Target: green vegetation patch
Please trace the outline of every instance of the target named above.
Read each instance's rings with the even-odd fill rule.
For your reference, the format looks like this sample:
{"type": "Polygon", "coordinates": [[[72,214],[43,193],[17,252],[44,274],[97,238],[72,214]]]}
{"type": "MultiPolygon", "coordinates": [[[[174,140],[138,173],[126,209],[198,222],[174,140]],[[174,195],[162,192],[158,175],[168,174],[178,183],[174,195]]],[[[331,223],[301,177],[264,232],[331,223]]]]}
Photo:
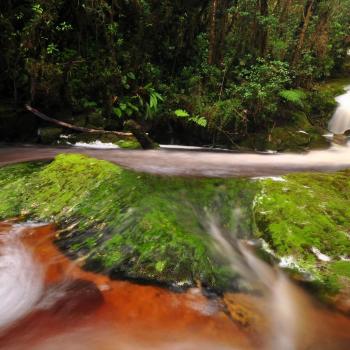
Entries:
{"type": "Polygon", "coordinates": [[[315,279],[322,283],[327,283],[331,280],[337,281],[337,275],[347,276],[349,265],[341,259],[350,255],[350,170],[333,174],[295,174],[284,177],[284,181],[276,181],[269,179],[262,181],[262,190],[255,200],[254,211],[257,230],[257,235],[265,239],[276,253],[280,257],[292,256],[300,267],[311,273],[315,279]]]}
{"type": "Polygon", "coordinates": [[[108,273],[113,277],[169,284],[180,283],[191,285],[199,281],[204,285],[218,289],[231,288],[237,281],[236,276],[215,253],[208,234],[208,223],[211,217],[217,218],[225,231],[234,232],[241,238],[250,238],[253,230],[257,238],[263,238],[270,246],[278,258],[292,257],[295,269],[312,277],[313,283],[327,293],[338,291],[349,279],[350,233],[350,170],[331,174],[294,174],[283,177],[281,181],[266,179],[255,181],[244,179],[208,179],[164,177],[132,172],[110,163],[79,155],[60,155],[51,163],[22,164],[0,168],[0,219],[21,216],[32,219],[56,222],[60,229],[56,242],[69,257],[82,259],[87,269],[108,273]]]}
{"type": "Polygon", "coordinates": [[[34,178],[39,171],[44,168],[44,163],[24,163],[9,166],[0,169],[0,220],[19,216],[21,214],[22,202],[25,199],[27,191],[32,189],[29,183],[31,178],[34,178]]]}

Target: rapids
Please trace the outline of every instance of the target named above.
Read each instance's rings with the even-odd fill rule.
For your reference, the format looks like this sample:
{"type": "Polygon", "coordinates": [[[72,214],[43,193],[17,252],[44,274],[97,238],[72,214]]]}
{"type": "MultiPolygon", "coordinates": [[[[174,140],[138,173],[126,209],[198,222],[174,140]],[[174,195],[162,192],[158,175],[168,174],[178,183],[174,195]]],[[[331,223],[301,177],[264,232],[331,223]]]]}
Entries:
{"type": "Polygon", "coordinates": [[[345,89],[346,93],[337,97],[336,100],[338,103],[338,107],[335,112],[329,124],[329,130],[334,134],[342,134],[350,129],[350,85],[345,89]]]}

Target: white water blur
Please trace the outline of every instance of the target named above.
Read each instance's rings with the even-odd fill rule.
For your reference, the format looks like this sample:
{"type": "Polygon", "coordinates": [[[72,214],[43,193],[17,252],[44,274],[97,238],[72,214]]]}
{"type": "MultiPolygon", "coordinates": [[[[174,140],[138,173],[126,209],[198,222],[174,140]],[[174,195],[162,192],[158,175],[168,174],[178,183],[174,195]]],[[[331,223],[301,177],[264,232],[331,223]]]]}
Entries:
{"type": "Polygon", "coordinates": [[[92,142],[87,143],[83,142],[77,142],[74,144],[72,144],[68,142],[67,144],[72,146],[75,147],[85,148],[96,149],[103,149],[101,150],[108,149],[117,149],[121,148],[117,145],[112,143],[107,143],[97,140],[92,142]]]}
{"type": "MultiPolygon", "coordinates": [[[[250,243],[246,241],[241,241],[235,238],[233,233],[224,232],[220,227],[215,218],[209,216],[208,225],[208,230],[211,236],[214,240],[217,252],[227,259],[232,269],[239,274],[250,287],[252,289],[261,293],[264,301],[265,307],[261,309],[264,314],[269,325],[269,330],[270,334],[266,337],[267,342],[263,348],[267,350],[293,350],[298,349],[298,338],[301,336],[300,331],[303,327],[301,323],[306,322],[307,317],[305,311],[307,307],[307,301],[302,292],[297,289],[279,269],[272,267],[255,256],[249,247],[250,243]],[[304,314],[304,320],[300,320],[300,314],[304,314]]],[[[237,211],[233,215],[239,215],[239,210],[237,211]]]]}
{"type": "Polygon", "coordinates": [[[329,124],[329,130],[334,134],[342,134],[350,129],[350,85],[345,89],[346,93],[337,97],[336,100],[338,103],[338,107],[335,112],[329,124]]]}
{"type": "Polygon", "coordinates": [[[44,286],[43,281],[43,271],[39,264],[36,263],[31,252],[21,243],[20,238],[23,230],[25,226],[19,225],[15,225],[7,231],[0,233],[0,327],[0,331],[14,323],[17,320],[25,316],[30,312],[40,299],[43,293],[44,286]]]}

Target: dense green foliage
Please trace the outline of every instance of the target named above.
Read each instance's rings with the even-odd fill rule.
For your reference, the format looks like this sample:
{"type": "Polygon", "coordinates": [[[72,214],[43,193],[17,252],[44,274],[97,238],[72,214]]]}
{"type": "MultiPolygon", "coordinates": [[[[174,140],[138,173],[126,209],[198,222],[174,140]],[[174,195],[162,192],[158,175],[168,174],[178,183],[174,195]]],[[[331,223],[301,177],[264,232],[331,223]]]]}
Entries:
{"type": "Polygon", "coordinates": [[[307,95],[315,82],[335,74],[343,69],[350,43],[350,0],[344,0],[208,0],[204,1],[104,0],[11,0],[0,3],[0,91],[18,110],[28,101],[47,112],[77,122],[79,115],[95,115],[93,125],[122,130],[124,121],[131,118],[141,121],[158,142],[178,141],[188,143],[200,143],[233,145],[251,132],[268,130],[276,126],[293,122],[289,110],[306,111],[324,100],[308,99],[307,95]]]}

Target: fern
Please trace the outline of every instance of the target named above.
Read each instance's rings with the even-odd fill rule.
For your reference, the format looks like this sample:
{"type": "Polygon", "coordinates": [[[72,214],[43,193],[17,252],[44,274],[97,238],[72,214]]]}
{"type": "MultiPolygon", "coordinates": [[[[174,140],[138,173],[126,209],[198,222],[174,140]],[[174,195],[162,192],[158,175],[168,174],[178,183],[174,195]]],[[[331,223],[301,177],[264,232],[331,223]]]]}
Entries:
{"type": "Polygon", "coordinates": [[[298,89],[292,89],[290,90],[282,90],[279,94],[284,100],[295,105],[299,106],[303,106],[303,103],[306,97],[307,97],[306,93],[302,90],[298,89]]]}
{"type": "Polygon", "coordinates": [[[205,127],[207,126],[207,122],[206,118],[197,116],[194,116],[189,118],[189,121],[191,121],[197,124],[198,126],[205,127]]]}
{"type": "Polygon", "coordinates": [[[188,121],[193,122],[199,126],[204,127],[208,126],[207,125],[207,121],[206,118],[195,115],[192,115],[192,116],[185,110],[179,109],[174,112],[174,113],[177,117],[184,118],[186,118],[188,121]]]}
{"type": "Polygon", "coordinates": [[[174,112],[177,117],[188,117],[190,116],[188,112],[184,110],[180,109],[179,109],[174,112]]]}

